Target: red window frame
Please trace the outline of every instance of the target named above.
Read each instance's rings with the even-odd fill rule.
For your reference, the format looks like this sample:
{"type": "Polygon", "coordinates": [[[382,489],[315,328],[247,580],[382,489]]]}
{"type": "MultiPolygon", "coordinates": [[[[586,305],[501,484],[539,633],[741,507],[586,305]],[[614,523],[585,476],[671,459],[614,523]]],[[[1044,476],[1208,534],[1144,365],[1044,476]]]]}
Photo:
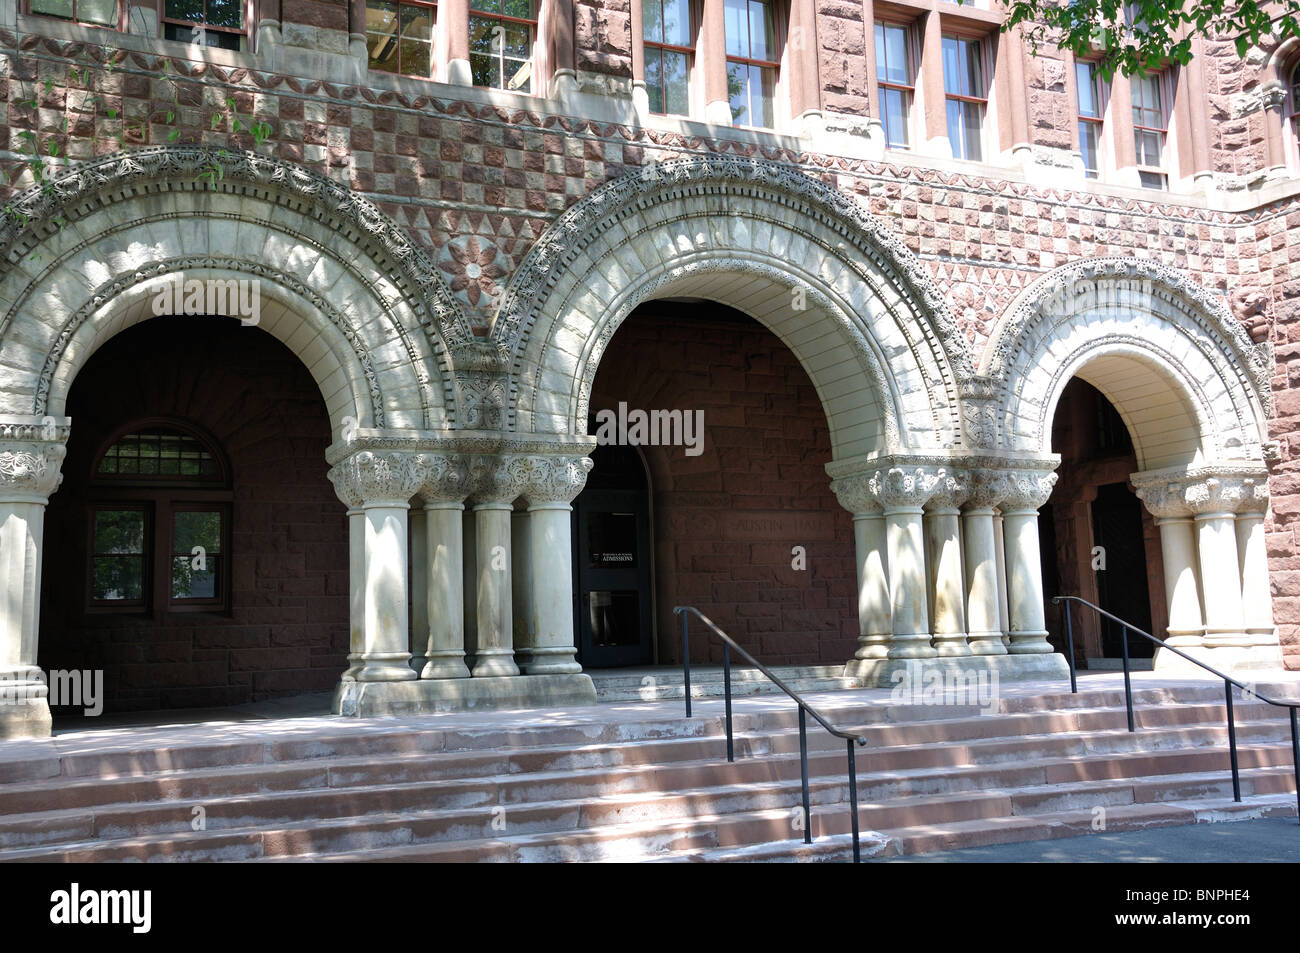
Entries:
{"type": "MultiPolygon", "coordinates": [[[[369,29],[368,15],[365,25],[366,29],[368,68],[381,72],[425,78],[433,78],[436,71],[436,42],[439,10],[436,0],[379,0],[397,5],[397,33],[393,35],[397,43],[397,67],[396,71],[374,66],[370,53],[369,37],[384,35],[373,32],[369,29]],[[431,14],[431,24],[429,45],[429,69],[427,73],[413,72],[404,68],[402,61],[402,27],[404,7],[415,7],[429,10],[431,14]]],[[[365,5],[368,13],[371,4],[368,0],[365,5]]]]}
{"type": "MultiPolygon", "coordinates": [[[[948,88],[947,75],[944,76],[944,87],[945,127],[947,123],[947,103],[958,102],[965,104],[977,104],[980,109],[980,124],[979,155],[973,159],[968,156],[969,149],[963,126],[962,145],[962,155],[957,156],[954,148],[954,157],[969,161],[985,162],[986,145],[985,141],[990,82],[990,58],[987,53],[985,37],[949,30],[941,33],[941,69],[943,64],[942,45],[945,40],[954,40],[968,48],[973,48],[979,55],[979,76],[982,95],[978,96],[962,93],[949,92],[948,88]]],[[[959,77],[963,83],[965,77],[959,77]]]]}
{"type": "Polygon", "coordinates": [[[1101,170],[1100,158],[1105,109],[1108,96],[1108,91],[1105,83],[1097,72],[1096,63],[1090,60],[1075,60],[1076,107],[1076,117],[1079,124],[1081,154],[1082,150],[1084,124],[1095,125],[1097,147],[1096,168],[1089,168],[1085,157],[1084,165],[1087,178],[1099,178],[1101,170]],[[1079,92],[1079,79],[1080,69],[1086,67],[1088,74],[1094,101],[1098,110],[1098,116],[1087,115],[1083,112],[1079,92]]]}
{"type": "MultiPolygon", "coordinates": [[[[771,126],[759,125],[752,123],[742,123],[742,127],[762,129],[773,128],[776,124],[776,88],[780,82],[780,60],[768,60],[741,56],[725,53],[724,68],[731,63],[743,64],[747,67],[757,67],[761,70],[770,69],[773,74],[773,113],[771,126]]],[[[782,27],[784,19],[778,0],[745,0],[746,4],[757,2],[767,7],[772,21],[772,52],[778,52],[784,48],[784,37],[782,27]]],[[[752,50],[753,42],[747,26],[752,22],[747,15],[746,19],[747,29],[746,37],[747,47],[752,50]]],[[[751,102],[747,107],[752,119],[753,106],[751,102]]],[[[724,36],[724,53],[726,49],[726,41],[724,36]]]]}
{"type": "MultiPolygon", "coordinates": [[[[688,86],[690,77],[690,71],[694,69],[695,49],[690,46],[682,46],[649,39],[645,36],[646,28],[643,21],[641,42],[644,51],[655,50],[683,54],[688,58],[688,86]]],[[[694,0],[690,0],[688,7],[690,18],[687,31],[691,37],[696,37],[699,24],[698,4],[694,0]]],[[[662,103],[667,104],[667,88],[663,82],[663,74],[661,69],[659,86],[662,103]]],[[[660,115],[679,115],[665,111],[657,111],[652,108],[650,112],[660,115]]],[[[663,0],[657,0],[660,6],[662,23],[663,0]]],[[[642,0],[632,0],[640,4],[642,0]]],[[[661,40],[663,35],[661,30],[661,40]]]]}
{"type": "MultiPolygon", "coordinates": [[[[529,30],[530,63],[529,90],[513,89],[506,85],[495,87],[477,87],[481,88],[493,88],[509,92],[522,92],[528,94],[536,94],[538,87],[535,58],[531,53],[532,48],[536,45],[538,37],[539,11],[541,0],[531,0],[532,18],[522,18],[502,13],[491,12],[477,9],[473,6],[474,0],[469,0],[468,17],[471,21],[476,18],[527,26],[529,30]]],[[[506,78],[503,67],[501,80],[505,84],[506,78]]],[[[501,9],[505,10],[505,0],[500,0],[501,9]]],[[[475,52],[471,51],[471,63],[475,52]]]]}
{"type": "MultiPolygon", "coordinates": [[[[885,132],[886,148],[901,149],[911,149],[913,145],[911,123],[912,110],[915,103],[915,84],[903,84],[881,77],[881,67],[879,51],[877,51],[877,69],[876,82],[879,90],[893,90],[901,93],[903,97],[907,116],[904,122],[903,134],[904,142],[901,146],[892,145],[889,133],[888,115],[884,105],[884,97],[878,95],[881,122],[885,132]]],[[[915,76],[915,59],[913,45],[913,29],[911,24],[883,19],[876,19],[873,25],[873,44],[877,25],[887,31],[891,29],[902,30],[904,34],[905,65],[904,70],[907,76],[911,77],[915,76]]],[[[889,49],[886,43],[883,49],[889,49]]]]}

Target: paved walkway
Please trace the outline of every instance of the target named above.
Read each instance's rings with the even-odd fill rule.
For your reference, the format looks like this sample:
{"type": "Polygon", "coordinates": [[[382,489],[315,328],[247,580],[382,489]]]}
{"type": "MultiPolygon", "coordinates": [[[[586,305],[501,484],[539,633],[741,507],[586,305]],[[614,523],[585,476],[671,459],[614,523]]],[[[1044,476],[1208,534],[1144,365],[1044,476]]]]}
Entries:
{"type": "Polygon", "coordinates": [[[1101,833],[1068,838],[979,847],[894,858],[876,859],[871,863],[1006,863],[1025,862],[1060,863],[1300,863],[1300,824],[1294,818],[1266,818],[1262,819],[1172,827],[1109,834],[1101,833]]]}

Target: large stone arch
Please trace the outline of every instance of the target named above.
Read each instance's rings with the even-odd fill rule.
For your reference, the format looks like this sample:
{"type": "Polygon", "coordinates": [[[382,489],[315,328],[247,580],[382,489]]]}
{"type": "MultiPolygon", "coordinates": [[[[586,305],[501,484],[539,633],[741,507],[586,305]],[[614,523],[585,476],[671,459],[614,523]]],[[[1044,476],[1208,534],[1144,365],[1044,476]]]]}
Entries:
{"type": "Polygon", "coordinates": [[[717,157],[668,161],[605,185],[567,211],[535,245],[508,287],[490,333],[497,348],[511,362],[507,420],[511,430],[539,434],[585,434],[587,402],[603,348],[634,307],[650,298],[683,295],[707,297],[739,309],[767,326],[790,347],[808,372],[826,410],[837,460],[885,451],[950,448],[960,445],[957,381],[971,372],[966,349],[940,294],[915,258],[883,225],[842,194],[790,168],[761,160],[717,157]]]}
{"type": "Polygon", "coordinates": [[[472,339],[465,318],[428,260],[376,207],[336,183],[295,166],[249,153],[191,147],[154,147],[80,164],[68,173],[16,197],[0,229],[0,413],[59,417],[75,373],[104,341],[125,328],[155,315],[150,305],[159,287],[182,272],[186,279],[256,280],[264,304],[257,325],[280,339],[305,362],[321,388],[336,434],[351,427],[440,430],[454,425],[457,402],[451,356],[472,339]]]}
{"type": "Polygon", "coordinates": [[[1100,258],[1074,263],[1053,271],[1026,289],[1001,318],[981,357],[979,371],[995,391],[992,411],[996,445],[1012,451],[1049,452],[1052,420],[1062,389],[1076,375],[1097,387],[1121,412],[1133,438],[1140,470],[1155,470],[1233,461],[1263,463],[1271,361],[1267,345],[1254,345],[1220,298],[1178,272],[1155,263],[1133,258],[1100,258]]]}

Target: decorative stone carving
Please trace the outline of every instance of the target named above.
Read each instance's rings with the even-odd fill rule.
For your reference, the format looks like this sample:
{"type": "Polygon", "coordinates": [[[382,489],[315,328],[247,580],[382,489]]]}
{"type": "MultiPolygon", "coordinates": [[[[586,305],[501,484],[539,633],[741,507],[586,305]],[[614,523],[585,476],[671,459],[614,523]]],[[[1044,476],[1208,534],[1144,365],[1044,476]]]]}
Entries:
{"type": "Polygon", "coordinates": [[[1011,472],[994,469],[975,469],[968,472],[966,504],[969,509],[983,509],[995,507],[1004,501],[1015,490],[1011,472]]]}
{"type": "Polygon", "coordinates": [[[331,468],[327,474],[341,500],[351,508],[371,505],[394,504],[405,504],[420,490],[426,479],[429,467],[425,455],[399,452],[381,452],[362,450],[349,456],[342,462],[331,468]]]}
{"type": "Polygon", "coordinates": [[[70,432],[69,419],[47,416],[40,418],[12,418],[0,421],[0,496],[20,497],[44,501],[58,488],[62,481],[61,466],[66,454],[66,442],[70,432]]]}
{"type": "Polygon", "coordinates": [[[961,470],[940,470],[935,487],[925,505],[927,510],[956,510],[967,500],[969,486],[969,474],[961,470]]]}
{"type": "Polygon", "coordinates": [[[1191,515],[1191,510],[1184,497],[1184,485],[1177,482],[1161,482],[1142,485],[1135,484],[1135,493],[1155,518],[1162,519],[1184,518],[1191,515]]]}
{"type": "Polygon", "coordinates": [[[426,503],[441,502],[459,503],[469,495],[471,487],[470,464],[464,456],[456,454],[420,454],[420,462],[423,472],[423,480],[417,493],[426,503]]]}
{"type": "Polygon", "coordinates": [[[1269,498],[1267,471],[1262,468],[1219,467],[1215,468],[1196,468],[1181,472],[1160,471],[1133,474],[1131,478],[1137,495],[1157,518],[1170,518],[1213,513],[1263,513],[1267,510],[1269,498]]]}
{"type": "Polygon", "coordinates": [[[26,237],[37,234],[58,216],[72,221],[123,193],[139,194],[150,190],[172,188],[175,182],[201,183],[212,179],[224,191],[247,186],[264,193],[270,188],[286,194],[295,205],[309,209],[314,218],[333,224],[337,231],[357,230],[387,262],[398,285],[407,289],[411,304],[422,324],[431,327],[449,347],[473,338],[466,319],[429,256],[374,204],[346,187],[297,165],[242,150],[189,145],[144,147],[84,162],[40,186],[34,186],[9,200],[13,213],[0,222],[0,271],[24,256],[12,254],[26,237]]]}
{"type": "Polygon", "coordinates": [[[507,379],[508,357],[503,350],[491,342],[476,341],[457,348],[453,353],[454,372],[458,394],[458,421],[461,428],[479,430],[496,430],[504,426],[508,400],[508,388],[507,379]]]}
{"type": "Polygon", "coordinates": [[[877,470],[869,478],[868,483],[872,494],[886,511],[904,507],[922,507],[939,487],[939,482],[948,475],[943,468],[923,466],[896,466],[885,470],[877,470]]]}
{"type": "Polygon", "coordinates": [[[528,481],[522,493],[530,506],[549,503],[569,503],[582,491],[594,463],[589,457],[555,456],[535,456],[527,458],[530,468],[528,481]]]}
{"type": "Polygon", "coordinates": [[[472,458],[470,465],[472,490],[471,494],[474,504],[499,503],[512,503],[522,495],[531,478],[533,467],[529,457],[517,455],[490,456],[477,455],[472,458]]]}
{"type": "Polygon", "coordinates": [[[1010,486],[1000,505],[1004,513],[1018,511],[1037,510],[1047,501],[1058,478],[1056,472],[1046,471],[1012,471],[1008,473],[1010,486]]]}
{"type": "Polygon", "coordinates": [[[850,475],[832,481],[830,488],[843,508],[852,514],[877,513],[881,510],[881,505],[873,493],[870,482],[873,474],[869,472],[850,475]]]}

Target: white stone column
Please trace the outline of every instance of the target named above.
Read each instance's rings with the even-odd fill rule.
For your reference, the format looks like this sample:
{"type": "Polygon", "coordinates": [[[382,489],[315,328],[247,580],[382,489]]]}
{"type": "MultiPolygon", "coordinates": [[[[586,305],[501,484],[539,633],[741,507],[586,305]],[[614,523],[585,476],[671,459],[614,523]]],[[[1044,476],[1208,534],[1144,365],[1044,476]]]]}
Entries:
{"type": "Polygon", "coordinates": [[[420,505],[414,505],[408,513],[410,564],[410,616],[411,650],[410,667],[419,675],[428,660],[425,654],[427,647],[428,613],[427,524],[424,508],[420,505]]]}
{"type": "Polygon", "coordinates": [[[527,476],[527,465],[521,457],[502,456],[475,460],[476,477],[473,504],[475,526],[476,610],[477,632],[475,658],[471,672],[474,677],[513,676],[520,674],[514,658],[513,633],[511,518],[514,501],[521,495],[527,476]]]}
{"type": "MultiPolygon", "coordinates": [[[[1184,650],[1202,645],[1205,634],[1205,625],[1202,613],[1195,531],[1190,509],[1184,501],[1183,485],[1163,481],[1147,483],[1141,474],[1133,474],[1133,480],[1137,494],[1154,517],[1160,536],[1168,620],[1167,634],[1155,632],[1172,646],[1184,650]]],[[[1165,664],[1186,665],[1181,659],[1162,659],[1162,650],[1157,649],[1155,663],[1157,670],[1165,664]]]]}
{"type": "Polygon", "coordinates": [[[511,518],[511,579],[512,635],[515,662],[521,672],[528,672],[527,667],[532,658],[534,630],[534,605],[532,581],[532,557],[530,541],[530,519],[526,502],[522,499],[515,502],[511,518]]]}
{"type": "Polygon", "coordinates": [[[998,545],[998,537],[994,523],[994,507],[1010,489],[1010,481],[1003,472],[994,470],[978,470],[971,473],[966,506],[962,513],[962,533],[964,546],[968,636],[971,653],[975,655],[1007,655],[1001,620],[998,545]]]}
{"type": "Polygon", "coordinates": [[[61,483],[61,468],[70,427],[70,418],[0,415],[0,739],[47,736],[52,726],[46,679],[37,665],[44,509],[49,497],[61,483]]]}
{"type": "Polygon", "coordinates": [[[1278,646],[1278,638],[1273,619],[1264,524],[1268,505],[1267,477],[1256,480],[1246,480],[1243,503],[1236,517],[1235,526],[1241,580],[1245,631],[1251,646],[1278,646]]]}
{"type": "Polygon", "coordinates": [[[520,666],[526,674],[576,674],[583,670],[577,661],[574,640],[574,601],[571,526],[571,502],[583,489],[592,464],[590,458],[577,456],[533,457],[529,481],[525,488],[529,529],[529,586],[532,611],[527,656],[520,666]]]}
{"type": "Polygon", "coordinates": [[[1000,507],[1003,515],[1008,586],[1010,638],[1009,655],[1048,654],[1054,651],[1047,639],[1038,526],[1038,510],[1046,501],[1057,478],[1055,473],[1047,471],[1016,471],[1012,479],[1012,487],[1000,507]]]}
{"type": "Polygon", "coordinates": [[[361,666],[361,660],[364,650],[365,606],[365,521],[364,514],[358,499],[355,506],[349,508],[347,512],[349,535],[349,607],[350,649],[348,657],[348,666],[343,675],[343,679],[354,679],[361,666]]]}
{"type": "Polygon", "coordinates": [[[835,480],[831,487],[841,505],[852,514],[854,528],[859,626],[858,647],[846,670],[847,675],[855,675],[854,664],[857,660],[882,659],[887,657],[892,628],[887,562],[887,535],[883,512],[868,487],[869,474],[858,474],[835,480]]]}
{"type": "Polygon", "coordinates": [[[959,514],[968,492],[968,475],[961,471],[949,471],[940,478],[934,493],[926,503],[924,521],[927,540],[927,550],[931,555],[928,578],[933,609],[933,647],[939,657],[970,656],[972,652],[967,640],[964,574],[959,514]]]}
{"type": "Polygon", "coordinates": [[[1234,509],[1239,505],[1242,488],[1238,480],[1211,476],[1191,483],[1185,491],[1185,498],[1194,515],[1206,622],[1204,645],[1208,648],[1227,647],[1245,647],[1247,640],[1242,600],[1241,569],[1238,559],[1234,509]]]}
{"type": "Polygon", "coordinates": [[[418,677],[410,667],[407,518],[410,500],[423,480],[424,464],[418,454],[383,450],[358,450],[330,470],[329,475],[340,498],[353,509],[358,498],[361,504],[364,537],[362,629],[360,668],[350,668],[356,681],[404,681],[418,677]]]}
{"type": "Polygon", "coordinates": [[[941,471],[927,466],[900,466],[874,472],[869,482],[873,493],[884,512],[889,576],[892,630],[888,653],[888,658],[930,658],[937,654],[932,646],[926,595],[927,580],[922,519],[923,506],[937,486],[941,471]]]}
{"type": "Polygon", "coordinates": [[[996,561],[998,596],[998,617],[1004,647],[1009,646],[1009,609],[1004,522],[1001,510],[996,509],[993,518],[993,526],[996,551],[996,561]]]}
{"type": "Polygon", "coordinates": [[[456,455],[427,454],[428,474],[420,490],[425,520],[426,629],[415,633],[416,641],[425,640],[424,654],[426,661],[420,673],[423,679],[467,678],[471,674],[466,664],[463,534],[464,498],[469,490],[469,471],[466,462],[456,455]]]}

